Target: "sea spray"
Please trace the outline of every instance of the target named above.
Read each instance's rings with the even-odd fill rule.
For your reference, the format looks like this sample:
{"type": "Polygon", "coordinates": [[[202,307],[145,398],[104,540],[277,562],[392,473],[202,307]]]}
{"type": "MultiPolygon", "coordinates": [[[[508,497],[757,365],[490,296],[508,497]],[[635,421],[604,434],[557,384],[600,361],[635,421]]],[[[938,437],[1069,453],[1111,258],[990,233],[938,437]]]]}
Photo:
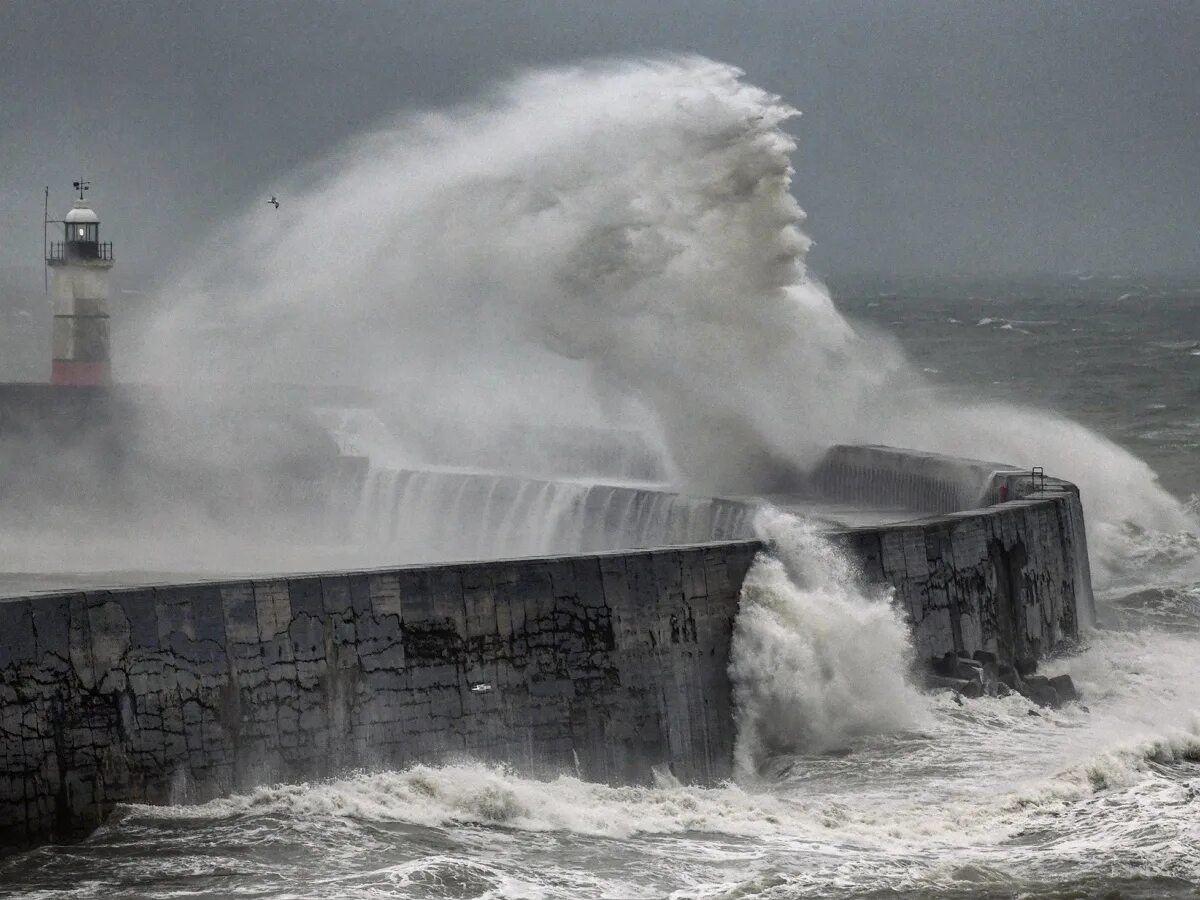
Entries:
{"type": "Polygon", "coordinates": [[[739,69],[699,57],[597,63],[523,74],[470,105],[389,121],[287,180],[288,216],[267,215],[257,201],[172,280],[143,333],[127,333],[140,350],[116,355],[137,364],[136,379],[359,383],[389,397],[409,433],[421,435],[450,420],[460,432],[444,444],[470,444],[471,433],[521,431],[521,423],[646,429],[660,437],[682,480],[694,493],[771,491],[780,472],[813,464],[832,443],[885,443],[1034,466],[1079,483],[1090,523],[1131,521],[1172,534],[1190,526],[1146,463],[1084,427],[1055,415],[1003,403],[962,403],[928,382],[892,340],[846,320],[805,268],[804,214],[793,195],[795,140],[784,130],[797,113],[779,97],[745,82],[739,69]]]}
{"type": "Polygon", "coordinates": [[[864,589],[850,561],[808,522],[767,507],[756,518],[756,530],[772,549],[759,555],[745,578],[733,638],[729,670],[734,689],[737,728],[736,767],[743,774],[753,773],[769,756],[791,752],[817,752],[840,747],[862,735],[912,728],[922,720],[925,705],[907,679],[912,650],[909,632],[888,591],[864,589]]]}

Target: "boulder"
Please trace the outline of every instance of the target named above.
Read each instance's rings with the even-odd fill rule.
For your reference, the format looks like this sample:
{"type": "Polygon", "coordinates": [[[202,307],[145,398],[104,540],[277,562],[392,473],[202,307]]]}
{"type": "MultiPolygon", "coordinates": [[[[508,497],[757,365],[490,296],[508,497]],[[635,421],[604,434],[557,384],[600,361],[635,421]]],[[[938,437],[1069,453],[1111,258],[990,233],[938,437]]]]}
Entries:
{"type": "Polygon", "coordinates": [[[970,683],[967,680],[943,676],[936,674],[928,674],[925,678],[925,688],[928,690],[950,690],[961,693],[966,686],[970,683]]]}
{"type": "Polygon", "coordinates": [[[963,696],[969,698],[978,698],[984,695],[984,686],[982,682],[977,680],[970,680],[965,682],[964,686],[960,689],[959,693],[963,696]]]}
{"type": "Polygon", "coordinates": [[[973,655],[973,659],[980,663],[986,669],[989,665],[996,666],[1000,663],[996,654],[990,651],[982,650],[976,650],[973,655]]]}
{"type": "Polygon", "coordinates": [[[998,665],[998,680],[1012,690],[1020,692],[1022,687],[1022,680],[1015,667],[1006,663],[1002,663],[998,665]]]}
{"type": "Polygon", "coordinates": [[[984,695],[984,685],[978,680],[972,680],[946,677],[934,674],[928,674],[925,679],[925,689],[930,690],[948,690],[967,698],[977,698],[984,695]]]}
{"type": "Polygon", "coordinates": [[[1019,675],[1023,678],[1027,678],[1035,673],[1038,665],[1036,657],[1027,656],[1023,657],[1018,657],[1015,663],[1015,667],[1019,675]]]}
{"type": "Polygon", "coordinates": [[[975,680],[982,683],[984,679],[983,666],[975,660],[964,657],[958,657],[956,660],[956,677],[968,680],[975,680]]]}
{"type": "Polygon", "coordinates": [[[1074,685],[1070,676],[1064,673],[1063,675],[1055,676],[1048,679],[1049,685],[1054,688],[1061,703],[1076,702],[1079,698],[1079,694],[1074,685]]]}
{"type": "Polygon", "coordinates": [[[982,679],[985,685],[994,686],[1000,681],[999,672],[999,667],[992,654],[986,654],[990,659],[975,659],[981,665],[982,673],[982,679]]]}
{"type": "Polygon", "coordinates": [[[931,670],[938,676],[950,678],[958,678],[958,659],[957,655],[954,651],[950,651],[940,658],[935,658],[931,660],[931,670]]]}
{"type": "Polygon", "coordinates": [[[1056,690],[1051,684],[1049,679],[1043,676],[1032,675],[1023,679],[1023,685],[1022,694],[1039,705],[1046,707],[1059,707],[1060,699],[1056,690]]]}

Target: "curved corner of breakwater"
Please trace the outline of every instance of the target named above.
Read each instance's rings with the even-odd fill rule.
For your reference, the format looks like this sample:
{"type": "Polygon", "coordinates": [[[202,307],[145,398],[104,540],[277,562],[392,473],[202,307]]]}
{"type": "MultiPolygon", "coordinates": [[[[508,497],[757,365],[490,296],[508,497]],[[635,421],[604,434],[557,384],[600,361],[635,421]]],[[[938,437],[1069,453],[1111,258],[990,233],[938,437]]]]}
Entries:
{"type": "Polygon", "coordinates": [[[829,535],[859,562],[865,581],[891,584],[910,622],[918,657],[933,659],[952,651],[967,657],[982,649],[1009,663],[1038,658],[1078,638],[1080,626],[1095,624],[1095,610],[1083,512],[1078,488],[1070,482],[1006,465],[884,447],[833,447],[812,476],[827,497],[863,500],[870,496],[932,513],[914,521],[836,530],[829,535]]]}
{"type": "MultiPolygon", "coordinates": [[[[380,768],[459,754],[508,762],[528,771],[570,771],[593,781],[639,782],[660,765],[685,781],[712,781],[730,776],[736,735],[728,663],[741,585],[762,543],[746,540],[661,548],[117,590],[97,590],[0,600],[0,848],[79,837],[122,803],[196,801],[266,782],[321,778],[355,767],[380,768]]],[[[813,473],[810,489],[834,498],[891,503],[932,515],[894,524],[834,529],[829,536],[856,558],[866,581],[891,583],[911,622],[918,654],[926,658],[985,649],[1008,661],[1040,656],[1077,636],[1092,607],[1082,509],[1074,485],[1033,472],[882,447],[837,447],[813,473]]]]}

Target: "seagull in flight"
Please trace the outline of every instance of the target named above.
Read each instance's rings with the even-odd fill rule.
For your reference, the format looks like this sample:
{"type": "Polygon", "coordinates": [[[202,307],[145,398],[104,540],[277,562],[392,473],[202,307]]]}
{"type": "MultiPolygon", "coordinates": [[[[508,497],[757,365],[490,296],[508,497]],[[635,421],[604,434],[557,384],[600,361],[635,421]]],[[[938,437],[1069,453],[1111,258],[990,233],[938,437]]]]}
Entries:
{"type": "Polygon", "coordinates": [[[273,196],[266,202],[271,205],[273,205],[277,210],[280,206],[279,202],[275,196],[273,196]]]}

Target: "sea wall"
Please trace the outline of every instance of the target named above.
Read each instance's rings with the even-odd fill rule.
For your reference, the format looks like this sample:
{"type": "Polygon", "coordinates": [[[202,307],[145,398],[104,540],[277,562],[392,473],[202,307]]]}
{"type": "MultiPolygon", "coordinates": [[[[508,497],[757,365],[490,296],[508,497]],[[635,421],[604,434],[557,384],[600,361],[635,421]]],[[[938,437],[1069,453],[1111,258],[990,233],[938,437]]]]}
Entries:
{"type": "Polygon", "coordinates": [[[0,846],[80,836],[120,803],[199,799],[269,781],[317,778],[355,766],[393,766],[452,753],[507,760],[529,770],[566,769],[600,781],[645,781],[659,764],[685,780],[704,781],[729,776],[734,734],[726,661],[740,586],[759,544],[744,542],[661,550],[48,596],[0,601],[0,846]]]}
{"type": "Polygon", "coordinates": [[[936,659],[951,651],[969,657],[979,650],[992,651],[1004,662],[1033,661],[1077,639],[1081,622],[1091,624],[1093,613],[1090,582],[1086,576],[1087,552],[1077,494],[1063,494],[1008,502],[987,508],[883,527],[850,529],[830,534],[859,562],[865,582],[893,585],[897,602],[910,621],[917,658],[924,661],[936,659]]]}
{"type": "Polygon", "coordinates": [[[882,501],[944,514],[897,524],[847,529],[830,534],[859,561],[866,582],[891,584],[912,625],[917,656],[933,658],[952,650],[969,657],[977,650],[990,650],[1006,660],[1034,659],[1077,637],[1079,626],[1096,623],[1082,503],[1075,484],[1008,465],[884,447],[834,446],[812,476],[826,493],[840,499],[866,500],[868,485],[882,501]]]}
{"type": "MultiPolygon", "coordinates": [[[[642,782],[660,765],[686,781],[709,781],[730,775],[735,734],[727,664],[740,587],[760,543],[739,541],[685,547],[54,595],[0,601],[0,847],[84,834],[120,803],[199,800],[264,782],[319,778],[353,767],[397,766],[454,753],[505,761],[534,772],[566,769],[596,781],[642,782]]],[[[913,628],[918,661],[989,649],[1008,662],[1037,658],[1076,638],[1092,607],[1079,493],[1068,483],[1002,468],[978,486],[981,494],[1004,503],[892,525],[844,529],[829,534],[858,561],[865,581],[891,585],[913,628]]],[[[855,463],[878,483],[908,478],[888,469],[904,456],[890,450],[855,463]]]]}

